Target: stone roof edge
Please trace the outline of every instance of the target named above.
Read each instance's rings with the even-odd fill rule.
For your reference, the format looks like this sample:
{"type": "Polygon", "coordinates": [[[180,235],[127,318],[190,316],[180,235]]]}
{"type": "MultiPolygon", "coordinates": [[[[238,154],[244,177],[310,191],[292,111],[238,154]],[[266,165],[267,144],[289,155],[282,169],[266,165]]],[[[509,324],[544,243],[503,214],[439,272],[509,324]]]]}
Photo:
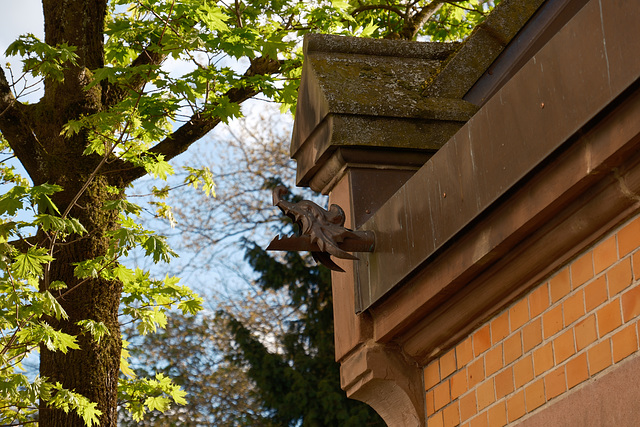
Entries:
{"type": "Polygon", "coordinates": [[[448,43],[436,42],[420,42],[400,40],[374,39],[368,38],[348,37],[333,35],[311,33],[304,36],[304,54],[315,52],[324,52],[350,54],[356,54],[376,56],[384,56],[438,60],[446,60],[454,51],[460,47],[461,43],[455,42],[448,43]]]}
{"type": "Polygon", "coordinates": [[[479,24],[461,44],[458,50],[446,60],[440,72],[436,74],[423,84],[422,96],[434,97],[462,98],[493,63],[499,55],[509,44],[546,0],[502,0],[487,17],[485,21],[479,24]]]}

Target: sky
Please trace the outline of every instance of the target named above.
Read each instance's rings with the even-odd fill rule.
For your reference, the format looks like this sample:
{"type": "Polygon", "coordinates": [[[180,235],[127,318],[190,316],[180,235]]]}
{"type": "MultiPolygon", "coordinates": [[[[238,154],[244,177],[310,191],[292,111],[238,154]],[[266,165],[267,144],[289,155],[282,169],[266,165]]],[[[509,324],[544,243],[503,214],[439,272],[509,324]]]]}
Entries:
{"type": "Polygon", "coordinates": [[[12,0],[0,0],[2,7],[2,15],[0,29],[0,53],[4,64],[5,60],[4,53],[8,45],[20,34],[31,33],[42,39],[44,34],[44,29],[41,0],[22,0],[18,1],[12,0]]]}

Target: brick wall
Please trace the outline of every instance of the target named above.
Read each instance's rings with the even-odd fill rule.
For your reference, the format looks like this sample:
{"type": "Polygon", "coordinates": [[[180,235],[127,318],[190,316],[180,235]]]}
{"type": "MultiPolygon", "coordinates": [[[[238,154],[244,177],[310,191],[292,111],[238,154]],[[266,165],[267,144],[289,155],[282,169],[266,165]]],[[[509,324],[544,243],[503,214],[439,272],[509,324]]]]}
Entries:
{"type": "Polygon", "coordinates": [[[638,352],[638,325],[640,318],[640,216],[607,236],[527,294],[480,327],[455,347],[424,368],[424,378],[428,427],[453,426],[502,426],[522,418],[609,371],[626,358],[638,352]]]}

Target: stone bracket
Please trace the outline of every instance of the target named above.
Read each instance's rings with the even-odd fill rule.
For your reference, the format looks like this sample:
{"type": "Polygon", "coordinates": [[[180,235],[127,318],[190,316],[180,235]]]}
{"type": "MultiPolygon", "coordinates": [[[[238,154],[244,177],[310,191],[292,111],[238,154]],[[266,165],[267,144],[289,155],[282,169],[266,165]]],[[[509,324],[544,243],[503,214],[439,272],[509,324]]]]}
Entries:
{"type": "Polygon", "coordinates": [[[425,415],[422,373],[416,362],[403,357],[399,349],[379,344],[372,341],[368,341],[341,361],[341,385],[348,397],[364,402],[375,409],[389,426],[425,426],[425,415]]]}

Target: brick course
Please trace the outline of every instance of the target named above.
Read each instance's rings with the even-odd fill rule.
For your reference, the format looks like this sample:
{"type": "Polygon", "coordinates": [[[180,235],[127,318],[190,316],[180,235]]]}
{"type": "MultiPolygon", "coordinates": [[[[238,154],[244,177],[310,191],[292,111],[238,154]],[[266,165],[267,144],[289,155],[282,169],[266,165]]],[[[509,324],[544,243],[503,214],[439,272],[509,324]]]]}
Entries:
{"type": "Polygon", "coordinates": [[[639,351],[640,333],[640,216],[586,250],[553,275],[482,325],[455,346],[424,367],[425,394],[428,426],[500,426],[509,424],[547,405],[549,401],[559,398],[581,384],[592,380],[639,351]]]}

